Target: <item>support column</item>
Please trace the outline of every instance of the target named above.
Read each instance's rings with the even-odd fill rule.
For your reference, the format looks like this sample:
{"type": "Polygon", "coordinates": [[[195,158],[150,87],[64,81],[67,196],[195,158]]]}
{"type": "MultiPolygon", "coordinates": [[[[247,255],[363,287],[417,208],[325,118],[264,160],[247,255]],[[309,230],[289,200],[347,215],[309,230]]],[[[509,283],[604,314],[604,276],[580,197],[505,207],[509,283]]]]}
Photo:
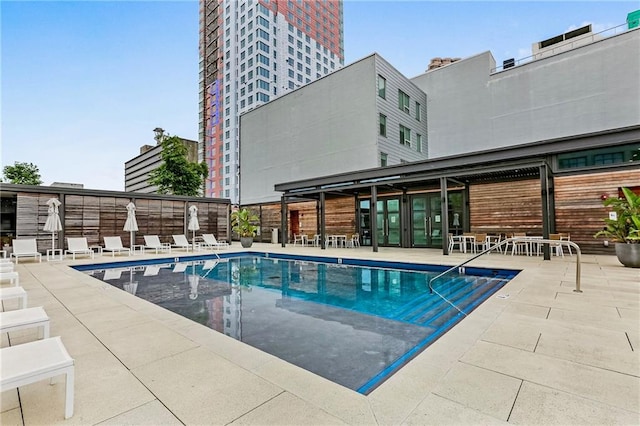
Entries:
{"type": "Polygon", "coordinates": [[[443,253],[443,255],[449,255],[449,230],[448,207],[448,194],[447,179],[443,177],[440,178],[441,198],[441,218],[443,253]]]}
{"type": "Polygon", "coordinates": [[[325,197],[325,193],[320,191],[320,246],[322,250],[326,249],[326,221],[325,214],[326,210],[325,197]]]}
{"type": "Polygon", "coordinates": [[[287,210],[286,199],[284,195],[281,198],[281,245],[282,247],[286,247],[286,241],[285,236],[288,235],[287,226],[287,210]]]}
{"type": "Polygon", "coordinates": [[[377,188],[375,185],[371,187],[371,206],[370,210],[371,214],[370,220],[372,248],[373,252],[378,252],[378,247],[377,224],[377,188]]]}
{"type": "MultiPolygon", "coordinates": [[[[550,227],[552,226],[550,213],[549,198],[548,173],[546,164],[540,166],[540,174],[542,214],[542,231],[544,239],[549,239],[550,227]]],[[[544,260],[551,260],[549,244],[543,244],[543,252],[544,260]]]]}

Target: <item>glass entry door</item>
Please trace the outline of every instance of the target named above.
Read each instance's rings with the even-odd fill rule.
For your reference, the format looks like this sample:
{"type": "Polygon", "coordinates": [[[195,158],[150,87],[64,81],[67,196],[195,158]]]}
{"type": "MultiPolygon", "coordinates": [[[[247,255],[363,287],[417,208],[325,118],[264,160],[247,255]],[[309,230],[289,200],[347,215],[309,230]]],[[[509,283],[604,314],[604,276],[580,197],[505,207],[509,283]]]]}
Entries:
{"type": "Polygon", "coordinates": [[[400,198],[391,198],[389,199],[378,200],[376,205],[377,209],[376,228],[378,244],[382,246],[400,246],[401,242],[400,204],[400,198]]]}
{"type": "Polygon", "coordinates": [[[413,196],[411,200],[411,225],[412,247],[431,247],[438,248],[442,247],[442,232],[441,203],[440,194],[423,194],[413,196]]]}

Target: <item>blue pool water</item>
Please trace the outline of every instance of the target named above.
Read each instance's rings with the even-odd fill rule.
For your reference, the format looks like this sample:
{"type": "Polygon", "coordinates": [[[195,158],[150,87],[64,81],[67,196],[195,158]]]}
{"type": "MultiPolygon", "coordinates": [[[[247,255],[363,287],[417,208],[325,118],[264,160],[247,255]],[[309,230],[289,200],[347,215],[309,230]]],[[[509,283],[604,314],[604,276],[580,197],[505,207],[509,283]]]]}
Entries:
{"type": "Polygon", "coordinates": [[[455,305],[459,310],[429,291],[428,284],[432,277],[444,271],[444,267],[396,262],[375,262],[361,260],[247,253],[230,257],[194,256],[179,258],[172,262],[167,259],[79,266],[75,268],[124,290],[363,394],[370,392],[464,317],[461,311],[467,314],[507,283],[519,271],[467,268],[464,274],[453,274],[435,284],[435,290],[455,305]]]}

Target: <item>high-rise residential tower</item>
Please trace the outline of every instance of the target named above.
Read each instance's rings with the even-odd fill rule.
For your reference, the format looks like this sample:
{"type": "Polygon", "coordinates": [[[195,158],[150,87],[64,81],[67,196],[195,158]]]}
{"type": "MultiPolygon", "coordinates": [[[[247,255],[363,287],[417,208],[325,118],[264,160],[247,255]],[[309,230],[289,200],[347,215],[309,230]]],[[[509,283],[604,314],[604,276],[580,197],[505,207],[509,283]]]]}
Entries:
{"type": "Polygon", "coordinates": [[[239,196],[239,115],[326,75],[344,65],[343,22],[343,0],[200,0],[200,26],[199,133],[200,155],[209,167],[209,175],[205,184],[205,196],[229,198],[237,204],[239,196]]]}

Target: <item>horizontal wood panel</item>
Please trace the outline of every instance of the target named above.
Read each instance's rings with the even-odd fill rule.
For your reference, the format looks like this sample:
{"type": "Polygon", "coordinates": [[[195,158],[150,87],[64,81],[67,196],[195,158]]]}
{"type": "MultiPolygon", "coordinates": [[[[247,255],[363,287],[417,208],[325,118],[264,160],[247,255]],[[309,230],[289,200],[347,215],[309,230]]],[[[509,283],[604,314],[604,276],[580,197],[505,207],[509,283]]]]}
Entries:
{"type": "Polygon", "coordinates": [[[491,183],[469,186],[471,232],[493,233],[522,232],[533,235],[542,235],[542,218],[541,191],[540,181],[537,179],[509,182],[491,183]]]}
{"type": "MultiPolygon", "coordinates": [[[[60,199],[62,203],[59,209],[64,230],[58,234],[62,241],[56,240],[56,248],[66,248],[66,237],[86,237],[90,245],[103,245],[105,236],[120,236],[125,246],[130,245],[130,233],[123,230],[127,217],[127,205],[132,199],[124,197],[108,197],[73,195],[67,195],[60,199]]],[[[185,234],[188,217],[187,208],[184,201],[148,199],[137,197],[133,200],[136,207],[136,217],[139,229],[134,235],[136,244],[144,244],[144,235],[159,235],[162,242],[170,242],[172,234],[185,234]]],[[[51,247],[51,233],[42,231],[48,215],[47,199],[53,198],[50,194],[18,193],[16,206],[17,222],[16,227],[17,237],[36,237],[39,251],[44,252],[51,247]]],[[[228,239],[228,205],[214,202],[198,202],[200,229],[196,234],[213,233],[218,239],[228,239]]]]}
{"type": "Polygon", "coordinates": [[[557,177],[555,179],[555,194],[556,232],[569,233],[572,240],[580,245],[581,249],[588,253],[599,253],[614,254],[613,243],[608,247],[604,247],[605,238],[594,238],[593,235],[604,227],[604,218],[608,217],[608,212],[612,210],[603,206],[602,196],[618,197],[618,187],[633,186],[640,186],[640,170],[628,170],[624,171],[557,177]]]}

